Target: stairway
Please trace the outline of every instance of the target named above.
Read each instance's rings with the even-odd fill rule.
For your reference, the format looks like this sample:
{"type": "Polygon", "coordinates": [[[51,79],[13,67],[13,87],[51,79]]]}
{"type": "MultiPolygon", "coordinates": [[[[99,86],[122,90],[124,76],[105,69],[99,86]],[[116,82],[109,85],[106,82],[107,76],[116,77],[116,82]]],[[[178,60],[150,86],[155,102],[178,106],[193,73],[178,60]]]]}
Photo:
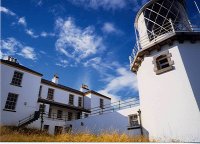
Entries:
{"type": "Polygon", "coordinates": [[[23,127],[33,122],[34,121],[38,120],[40,116],[40,111],[35,111],[34,114],[31,115],[19,121],[18,127],[23,127]]]}

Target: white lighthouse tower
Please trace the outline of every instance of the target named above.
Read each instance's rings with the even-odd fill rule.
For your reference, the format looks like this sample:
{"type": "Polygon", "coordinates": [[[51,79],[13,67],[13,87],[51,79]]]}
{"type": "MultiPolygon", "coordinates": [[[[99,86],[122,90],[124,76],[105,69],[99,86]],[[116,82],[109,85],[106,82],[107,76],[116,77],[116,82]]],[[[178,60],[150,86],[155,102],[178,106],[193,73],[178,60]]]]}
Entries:
{"type": "Polygon", "coordinates": [[[142,126],[145,134],[154,139],[159,139],[163,141],[175,141],[173,140],[181,141],[200,142],[200,29],[193,27],[187,17],[185,1],[183,0],[151,0],[143,6],[138,13],[135,20],[136,37],[137,41],[132,54],[129,58],[131,65],[131,71],[137,75],[139,91],[141,110],[142,126]]]}

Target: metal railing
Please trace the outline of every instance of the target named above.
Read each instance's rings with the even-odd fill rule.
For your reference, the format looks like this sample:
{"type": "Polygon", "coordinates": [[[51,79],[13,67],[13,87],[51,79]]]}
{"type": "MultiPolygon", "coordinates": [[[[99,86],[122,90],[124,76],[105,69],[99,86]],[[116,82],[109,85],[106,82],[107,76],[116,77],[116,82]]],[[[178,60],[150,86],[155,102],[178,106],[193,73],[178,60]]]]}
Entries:
{"type": "Polygon", "coordinates": [[[132,51],[131,57],[130,55],[129,57],[130,63],[131,65],[134,61],[134,59],[138,52],[142,49],[144,49],[150,45],[151,45],[158,42],[162,40],[170,37],[176,33],[177,32],[200,32],[200,26],[194,25],[187,26],[189,24],[183,21],[179,22],[174,22],[170,21],[166,23],[161,27],[159,27],[150,32],[150,31],[147,32],[149,33],[141,37],[137,38],[136,44],[135,45],[132,51]]]}
{"type": "Polygon", "coordinates": [[[20,126],[28,124],[30,122],[35,120],[39,118],[40,112],[39,111],[35,111],[33,115],[32,113],[31,115],[27,117],[22,119],[22,120],[19,121],[18,126],[20,126]]]}
{"type": "Polygon", "coordinates": [[[80,115],[80,117],[77,117],[77,112],[77,111],[72,112],[73,114],[73,116],[69,119],[68,115],[64,114],[66,115],[58,115],[57,113],[53,113],[49,114],[48,112],[44,112],[43,115],[44,118],[54,120],[66,121],[70,121],[74,120],[81,119],[97,115],[101,115],[106,113],[113,112],[124,109],[134,107],[139,105],[139,99],[137,99],[133,98],[135,99],[130,99],[122,101],[118,101],[113,103],[103,105],[103,108],[102,108],[98,106],[99,107],[94,107],[90,109],[91,111],[91,113],[85,113],[89,116],[86,117],[85,115],[80,115]],[[76,115],[74,115],[75,113],[76,115]]]}

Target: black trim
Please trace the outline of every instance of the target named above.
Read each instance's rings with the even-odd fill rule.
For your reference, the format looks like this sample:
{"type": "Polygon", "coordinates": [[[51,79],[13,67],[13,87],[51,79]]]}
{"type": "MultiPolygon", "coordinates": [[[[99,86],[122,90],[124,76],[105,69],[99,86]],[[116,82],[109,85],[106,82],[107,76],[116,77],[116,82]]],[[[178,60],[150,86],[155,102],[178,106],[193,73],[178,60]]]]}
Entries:
{"type": "Polygon", "coordinates": [[[3,111],[16,112],[15,110],[5,109],[3,109],[3,111]]]}
{"type": "Polygon", "coordinates": [[[17,63],[6,60],[1,59],[1,63],[6,64],[10,66],[14,66],[13,67],[21,69],[35,74],[40,76],[44,76],[42,74],[37,72],[33,70],[23,66],[17,63]]]}
{"type": "Polygon", "coordinates": [[[38,98],[38,102],[42,102],[43,103],[52,105],[60,107],[67,108],[73,110],[79,111],[90,112],[88,113],[92,112],[90,110],[78,107],[66,104],[53,101],[48,100],[46,99],[38,98]]]}
{"type": "Polygon", "coordinates": [[[140,129],[142,127],[138,126],[136,127],[128,127],[127,130],[140,129]]]}
{"type": "Polygon", "coordinates": [[[72,92],[83,96],[85,94],[82,92],[77,90],[63,85],[57,84],[55,84],[55,83],[45,79],[41,79],[41,83],[45,84],[58,88],[72,92]]]}
{"type": "Polygon", "coordinates": [[[20,85],[16,85],[12,83],[10,83],[10,85],[19,87],[23,87],[20,85]]]}

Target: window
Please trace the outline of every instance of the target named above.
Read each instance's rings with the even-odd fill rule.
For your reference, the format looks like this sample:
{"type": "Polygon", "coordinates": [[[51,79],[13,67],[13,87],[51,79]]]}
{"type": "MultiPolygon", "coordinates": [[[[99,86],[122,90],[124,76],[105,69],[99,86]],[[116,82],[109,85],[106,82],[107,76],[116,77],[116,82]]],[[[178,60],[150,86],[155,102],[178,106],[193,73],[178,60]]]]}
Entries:
{"type": "Polygon", "coordinates": [[[48,117],[51,118],[52,113],[52,109],[50,107],[49,110],[48,117]]]}
{"type": "Polygon", "coordinates": [[[129,115],[129,126],[132,127],[138,127],[139,125],[138,119],[138,115],[136,114],[132,114],[134,115],[129,115]]]}
{"type": "Polygon", "coordinates": [[[100,99],[100,108],[103,109],[104,107],[104,100],[102,99],[100,99]]]}
{"type": "Polygon", "coordinates": [[[89,116],[86,112],[84,115],[85,119],[86,118],[89,116]]]}
{"type": "Polygon", "coordinates": [[[78,97],[78,106],[81,107],[82,107],[82,97],[78,97]]]}
{"type": "Polygon", "coordinates": [[[61,134],[62,134],[63,127],[61,126],[55,126],[54,134],[56,135],[61,134]]]}
{"type": "Polygon", "coordinates": [[[81,117],[81,112],[78,112],[77,115],[76,119],[80,119],[81,117]]]}
{"type": "Polygon", "coordinates": [[[10,93],[9,93],[6,101],[5,108],[7,110],[15,110],[16,106],[17,98],[18,98],[18,94],[10,93]]]}
{"type": "Polygon", "coordinates": [[[163,52],[160,54],[153,57],[154,71],[157,75],[167,72],[173,69],[174,61],[171,60],[172,55],[170,55],[172,54],[168,52],[170,51],[166,51],[164,52],[163,52]]]}
{"type": "Polygon", "coordinates": [[[41,98],[42,86],[40,85],[38,97],[41,98]]]}
{"type": "Polygon", "coordinates": [[[23,73],[16,71],[15,71],[13,76],[11,84],[17,86],[21,86],[22,79],[23,75],[23,73]]]}
{"type": "Polygon", "coordinates": [[[169,67],[169,62],[166,55],[162,55],[160,56],[156,59],[157,67],[158,70],[165,69],[163,68],[169,67]]]}
{"type": "Polygon", "coordinates": [[[74,104],[74,95],[70,94],[69,97],[69,104],[72,105],[74,104]]]}
{"type": "Polygon", "coordinates": [[[48,91],[47,99],[49,100],[53,100],[54,98],[54,89],[49,88],[48,91]]]}
{"type": "Polygon", "coordinates": [[[46,105],[42,104],[40,104],[39,111],[44,113],[45,111],[45,109],[46,105]]]}
{"type": "Polygon", "coordinates": [[[58,110],[57,113],[57,117],[58,119],[62,119],[62,113],[64,113],[60,110],[58,110]]]}
{"type": "Polygon", "coordinates": [[[49,125],[44,125],[43,128],[44,131],[48,132],[49,128],[49,125]]]}
{"type": "Polygon", "coordinates": [[[68,112],[68,121],[71,121],[72,120],[72,116],[73,116],[72,112],[68,112]]]}

